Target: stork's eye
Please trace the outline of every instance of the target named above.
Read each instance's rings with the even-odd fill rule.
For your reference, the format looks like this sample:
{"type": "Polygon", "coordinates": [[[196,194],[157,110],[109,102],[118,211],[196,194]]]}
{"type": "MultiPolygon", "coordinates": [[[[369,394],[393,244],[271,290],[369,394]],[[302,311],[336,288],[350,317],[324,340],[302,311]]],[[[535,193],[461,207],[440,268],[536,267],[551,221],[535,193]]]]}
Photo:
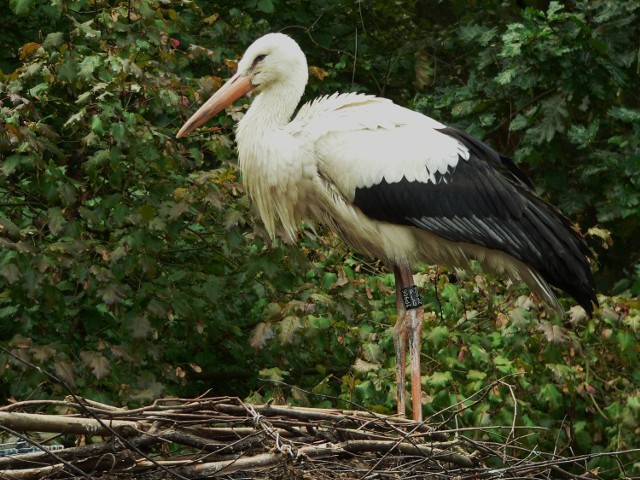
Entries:
{"type": "Polygon", "coordinates": [[[252,67],[254,67],[259,63],[263,61],[266,57],[266,54],[261,54],[256,57],[253,62],[252,67]]]}

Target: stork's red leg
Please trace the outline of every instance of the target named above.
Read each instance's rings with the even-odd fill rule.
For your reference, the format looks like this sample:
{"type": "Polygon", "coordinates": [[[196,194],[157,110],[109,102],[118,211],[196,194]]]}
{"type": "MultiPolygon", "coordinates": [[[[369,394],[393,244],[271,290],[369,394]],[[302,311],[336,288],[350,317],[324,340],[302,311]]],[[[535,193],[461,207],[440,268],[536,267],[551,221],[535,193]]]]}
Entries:
{"type": "Polygon", "coordinates": [[[411,360],[411,376],[412,398],[413,419],[418,422],[422,422],[422,405],[421,400],[422,396],[421,381],[421,371],[420,364],[422,322],[424,314],[423,307],[411,309],[407,313],[407,321],[409,324],[408,333],[409,331],[409,348],[411,360]]]}
{"type": "Polygon", "coordinates": [[[396,288],[398,319],[393,332],[397,361],[398,413],[404,415],[406,406],[405,399],[405,379],[407,338],[409,342],[409,348],[411,359],[411,373],[413,417],[415,421],[422,421],[421,394],[420,355],[422,324],[424,313],[411,270],[407,265],[395,265],[394,270],[396,288]]]}
{"type": "Polygon", "coordinates": [[[406,321],[406,312],[400,293],[400,284],[396,274],[397,306],[397,320],[393,330],[393,338],[396,357],[396,373],[397,395],[397,411],[400,416],[405,416],[406,412],[405,387],[406,363],[407,336],[406,321]]]}

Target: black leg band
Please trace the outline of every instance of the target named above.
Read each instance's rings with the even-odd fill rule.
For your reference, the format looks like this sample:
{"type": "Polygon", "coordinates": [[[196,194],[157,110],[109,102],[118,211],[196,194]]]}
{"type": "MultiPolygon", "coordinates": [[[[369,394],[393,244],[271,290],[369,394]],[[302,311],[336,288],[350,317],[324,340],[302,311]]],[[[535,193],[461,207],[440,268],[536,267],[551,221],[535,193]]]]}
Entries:
{"type": "Polygon", "coordinates": [[[418,308],[423,305],[419,294],[417,286],[413,285],[406,288],[402,288],[401,291],[405,308],[408,310],[418,308]]]}

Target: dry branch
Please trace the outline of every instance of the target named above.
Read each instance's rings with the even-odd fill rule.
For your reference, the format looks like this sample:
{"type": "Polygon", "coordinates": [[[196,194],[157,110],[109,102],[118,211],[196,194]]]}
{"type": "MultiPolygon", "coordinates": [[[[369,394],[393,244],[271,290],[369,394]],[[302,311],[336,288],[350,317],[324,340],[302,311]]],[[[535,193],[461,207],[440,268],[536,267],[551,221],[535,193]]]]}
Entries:
{"type": "Polygon", "coordinates": [[[108,427],[105,427],[105,422],[100,422],[93,418],[87,418],[64,415],[49,415],[11,412],[4,412],[0,411],[0,425],[13,430],[59,433],[68,434],[110,436],[113,431],[121,435],[126,436],[134,434],[137,430],[136,422],[109,419],[106,423],[108,427]]]}
{"type": "Polygon", "coordinates": [[[484,479],[506,477],[591,479],[600,478],[584,469],[589,458],[562,458],[537,452],[528,459],[524,448],[518,446],[515,425],[507,426],[510,452],[524,451],[521,457],[508,456],[505,449],[493,443],[473,441],[456,429],[438,433],[432,426],[364,411],[307,408],[271,405],[250,405],[235,398],[219,397],[194,399],[161,399],[148,406],[133,410],[113,407],[84,399],[74,398],[48,405],[57,407],[64,406],[67,413],[60,415],[35,414],[20,411],[47,405],[32,401],[0,408],[0,428],[6,432],[19,431],[24,436],[35,437],[35,432],[51,432],[63,434],[77,442],[81,440],[88,444],[55,451],[45,451],[0,458],[0,479],[89,478],[119,479],[123,478],[164,479],[221,478],[225,479],[302,478],[328,479],[371,478],[375,475],[388,479],[424,476],[435,479],[484,479]]]}

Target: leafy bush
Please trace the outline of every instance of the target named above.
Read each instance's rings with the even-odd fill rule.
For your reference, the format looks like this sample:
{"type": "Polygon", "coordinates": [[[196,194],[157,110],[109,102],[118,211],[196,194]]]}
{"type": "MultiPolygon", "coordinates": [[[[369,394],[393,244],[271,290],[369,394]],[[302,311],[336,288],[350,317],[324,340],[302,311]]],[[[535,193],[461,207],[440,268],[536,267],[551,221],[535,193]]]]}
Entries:
{"type": "MultiPolygon", "coordinates": [[[[248,350],[237,341],[253,319],[246,317],[246,306],[259,298],[249,270],[257,271],[264,260],[246,255],[251,243],[244,238],[247,210],[232,167],[199,150],[195,141],[191,147],[173,141],[180,116],[190,110],[180,93],[184,87],[180,74],[206,60],[206,51],[197,51],[191,56],[180,50],[176,36],[187,32],[187,22],[200,18],[201,12],[178,4],[179,10],[158,4],[142,4],[139,10],[129,10],[125,4],[103,5],[100,14],[89,18],[81,11],[62,14],[43,3],[33,6],[33,16],[47,18],[49,26],[38,40],[20,46],[21,66],[2,77],[4,128],[1,135],[3,187],[1,275],[3,282],[2,309],[3,337],[26,358],[54,369],[67,384],[82,394],[101,392],[112,400],[142,400],[157,396],[173,385],[186,385],[186,372],[198,372],[204,367],[222,378],[245,365],[248,350]]],[[[10,395],[24,397],[34,388],[30,373],[17,365],[4,388],[10,395]]],[[[216,152],[230,147],[215,140],[204,148],[216,152]]]]}

